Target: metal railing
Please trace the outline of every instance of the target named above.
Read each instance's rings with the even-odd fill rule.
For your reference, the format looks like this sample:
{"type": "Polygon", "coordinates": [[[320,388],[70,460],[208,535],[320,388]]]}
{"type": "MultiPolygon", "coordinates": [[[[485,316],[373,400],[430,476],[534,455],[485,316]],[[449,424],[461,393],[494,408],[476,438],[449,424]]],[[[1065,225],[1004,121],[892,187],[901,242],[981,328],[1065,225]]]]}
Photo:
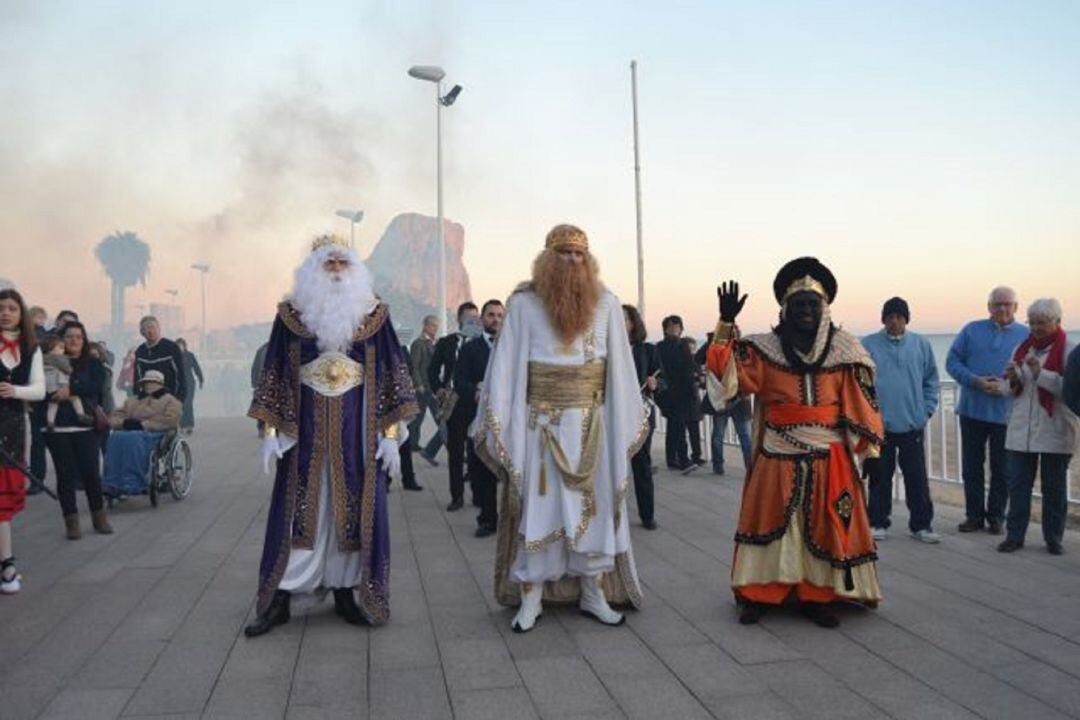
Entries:
{"type": "MultiPolygon", "coordinates": [[[[940,381],[940,402],[937,410],[926,425],[925,446],[928,477],[934,481],[962,485],[963,464],[960,439],[960,420],[955,411],[959,401],[959,386],[954,380],[940,381]]],[[[1080,506],[1080,483],[1077,478],[1077,471],[1074,464],[1069,470],[1067,482],[1067,496],[1070,504],[1080,506]]],[[[710,460],[711,448],[712,416],[705,415],[701,423],[703,459],[710,460]]],[[[729,423],[724,435],[724,444],[737,447],[738,441],[733,425],[729,423]]],[[[894,493],[898,499],[903,499],[903,482],[894,482],[894,493]]],[[[658,411],[656,433],[665,433],[665,423],[658,411]]],[[[1038,491],[1039,483],[1035,483],[1034,496],[1041,497],[1038,491]]],[[[897,478],[901,474],[898,467],[897,478]]]]}

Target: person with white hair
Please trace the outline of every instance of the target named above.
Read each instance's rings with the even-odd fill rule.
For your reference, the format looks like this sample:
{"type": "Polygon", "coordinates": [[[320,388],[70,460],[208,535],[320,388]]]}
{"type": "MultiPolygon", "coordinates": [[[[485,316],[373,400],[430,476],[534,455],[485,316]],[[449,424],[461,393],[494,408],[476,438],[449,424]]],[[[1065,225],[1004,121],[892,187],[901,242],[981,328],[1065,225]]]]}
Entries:
{"type": "Polygon", "coordinates": [[[402,424],[419,411],[407,360],[391,323],[388,307],[376,298],[370,274],[346,241],[328,234],[315,240],[310,254],[296,272],[293,292],[279,305],[249,415],[265,424],[262,456],[265,473],[276,458],[277,468],[259,574],[257,618],[244,629],[248,638],[264,634],[289,620],[291,596],[312,594],[321,599],[332,589],[336,613],[351,625],[382,624],[389,619],[389,535],[386,476],[400,475],[399,439],[403,441],[402,424]]]}
{"type": "Polygon", "coordinates": [[[947,356],[946,371],[960,385],[961,391],[956,413],[960,419],[961,451],[966,512],[966,519],[957,528],[962,533],[978,531],[986,527],[991,534],[1000,536],[1008,498],[1005,453],[1005,438],[1011,400],[1001,376],[1010,359],[1010,353],[1028,334],[1027,328],[1016,321],[1017,299],[1015,291],[1008,287],[1000,286],[991,291],[988,301],[989,318],[969,322],[955,338],[947,356]],[[987,447],[990,455],[990,490],[986,495],[985,468],[987,447]]]}
{"type": "Polygon", "coordinates": [[[1014,397],[1008,424],[1005,446],[1007,451],[1009,498],[1006,539],[998,545],[999,552],[1012,553],[1023,546],[1030,516],[1032,488],[1037,470],[1041,478],[1043,535],[1048,553],[1059,556],[1063,551],[1062,544],[1067,508],[1067,473],[1080,428],[1076,414],[1062,401],[1066,359],[1074,349],[1061,326],[1062,310],[1059,302],[1052,298],[1042,298],[1032,303],[1028,310],[1029,335],[1015,350],[1005,372],[1010,394],[1014,397]]]}

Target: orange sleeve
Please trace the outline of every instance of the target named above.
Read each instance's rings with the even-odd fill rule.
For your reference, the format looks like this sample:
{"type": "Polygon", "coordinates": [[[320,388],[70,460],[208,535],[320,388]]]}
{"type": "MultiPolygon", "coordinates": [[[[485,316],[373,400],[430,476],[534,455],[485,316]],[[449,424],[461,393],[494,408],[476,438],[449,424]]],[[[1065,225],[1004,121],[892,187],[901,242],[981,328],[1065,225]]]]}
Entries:
{"type": "Polygon", "coordinates": [[[884,428],[883,421],[874,391],[873,370],[861,365],[844,368],[841,392],[841,415],[848,432],[850,446],[857,453],[861,454],[870,450],[872,445],[879,449],[884,443],[884,428]]]}
{"type": "Polygon", "coordinates": [[[736,371],[739,395],[749,395],[757,393],[762,384],[766,365],[752,345],[736,340],[711,344],[707,350],[706,361],[706,368],[723,382],[730,366],[733,362],[736,371]]]}

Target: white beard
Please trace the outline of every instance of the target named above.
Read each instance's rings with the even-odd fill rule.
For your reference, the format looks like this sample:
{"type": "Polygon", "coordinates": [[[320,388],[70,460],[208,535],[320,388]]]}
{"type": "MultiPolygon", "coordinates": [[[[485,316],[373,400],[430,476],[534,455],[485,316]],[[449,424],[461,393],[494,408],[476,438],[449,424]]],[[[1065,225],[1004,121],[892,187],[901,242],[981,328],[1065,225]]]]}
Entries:
{"type": "Polygon", "coordinates": [[[315,335],[319,350],[323,352],[348,352],[353,342],[353,336],[364,320],[374,309],[377,303],[369,270],[355,255],[353,251],[338,247],[327,246],[311,253],[296,271],[294,289],[286,299],[297,309],[306,328],[315,335]],[[336,276],[323,269],[323,264],[332,254],[347,257],[349,261],[348,269],[336,276]]]}

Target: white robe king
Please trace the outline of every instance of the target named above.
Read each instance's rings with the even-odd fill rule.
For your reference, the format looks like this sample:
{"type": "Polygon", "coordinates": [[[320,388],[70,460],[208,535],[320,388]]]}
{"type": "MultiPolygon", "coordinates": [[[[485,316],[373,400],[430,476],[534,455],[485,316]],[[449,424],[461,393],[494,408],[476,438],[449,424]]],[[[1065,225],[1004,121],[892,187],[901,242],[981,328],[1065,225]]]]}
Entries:
{"type": "MultiPolygon", "coordinates": [[[[502,481],[495,575],[495,593],[500,604],[515,606],[533,592],[539,616],[539,587],[544,601],[581,602],[582,609],[591,613],[586,597],[598,587],[607,601],[640,607],[641,595],[632,553],[625,497],[631,480],[630,460],[647,437],[648,427],[619,299],[601,287],[592,322],[570,343],[556,330],[547,307],[533,284],[526,283],[508,301],[507,316],[491,356],[482,388],[477,415],[470,432],[478,453],[502,481]]],[[[547,251],[556,251],[561,245],[580,245],[595,270],[584,233],[573,226],[557,226],[548,237],[547,251]]],[[[593,612],[601,622],[618,625],[622,616],[593,612]]]]}

